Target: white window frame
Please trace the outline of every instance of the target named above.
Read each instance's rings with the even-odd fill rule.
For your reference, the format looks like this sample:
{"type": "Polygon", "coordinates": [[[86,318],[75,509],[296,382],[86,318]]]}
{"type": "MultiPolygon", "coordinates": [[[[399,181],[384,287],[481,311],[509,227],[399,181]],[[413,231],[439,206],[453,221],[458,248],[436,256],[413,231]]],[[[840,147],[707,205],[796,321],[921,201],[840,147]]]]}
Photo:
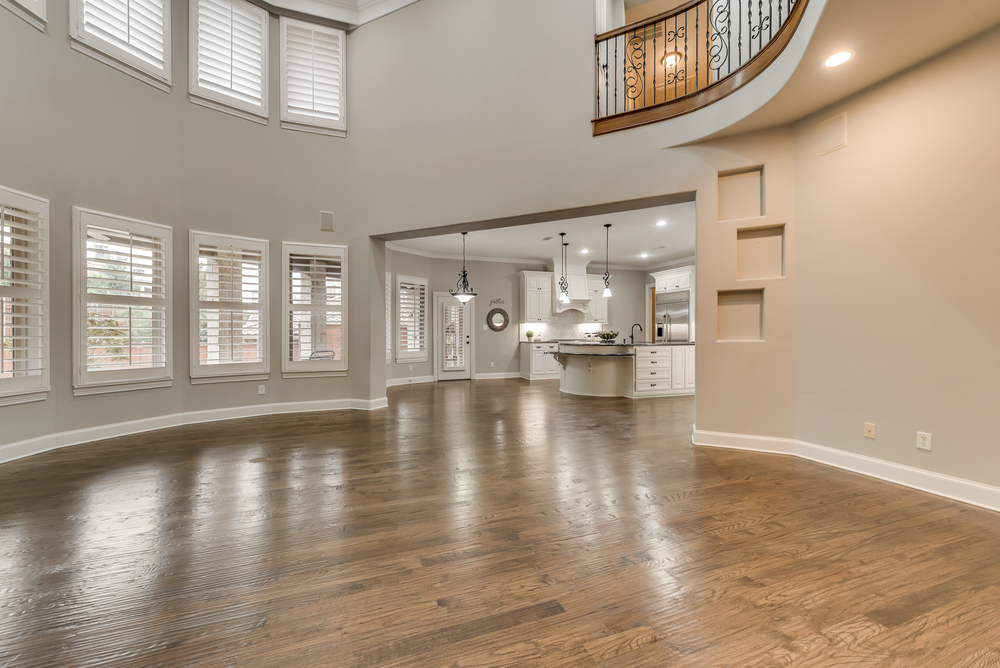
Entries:
{"type": "Polygon", "coordinates": [[[385,315],[386,321],[385,325],[386,345],[386,364],[391,363],[393,358],[393,311],[392,306],[393,302],[392,295],[392,287],[393,285],[391,272],[385,272],[385,315]]]}
{"type": "Polygon", "coordinates": [[[158,89],[169,93],[171,89],[171,0],[161,0],[163,4],[163,68],[159,69],[101,37],[86,31],[84,23],[85,14],[84,5],[87,0],[69,0],[70,8],[70,39],[72,48],[116,69],[132,76],[158,89]]]}
{"type": "Polygon", "coordinates": [[[190,101],[196,104],[227,113],[249,120],[266,125],[268,121],[269,78],[268,74],[269,36],[269,15],[267,11],[244,0],[217,0],[241,6],[245,11],[259,14],[262,23],[261,84],[261,104],[254,104],[203,86],[199,82],[199,30],[200,0],[189,0],[189,87],[190,101]]]}
{"type": "MultiPolygon", "coordinates": [[[[173,385],[172,362],[173,353],[172,326],[173,296],[172,287],[172,227],[78,207],[73,207],[73,287],[74,291],[73,312],[73,336],[74,366],[73,395],[78,396],[168,387],[173,385]],[[86,231],[89,224],[147,235],[160,234],[164,239],[164,298],[158,301],[142,300],[142,306],[160,306],[164,309],[165,347],[165,363],[163,367],[91,371],[87,371],[87,305],[88,301],[87,282],[86,231]]],[[[91,300],[107,298],[102,295],[93,295],[91,300]]]]}
{"type": "Polygon", "coordinates": [[[347,84],[346,80],[347,56],[346,32],[340,29],[281,16],[279,21],[280,63],[280,81],[281,103],[280,118],[281,128],[339,137],[346,137],[347,96],[346,92],[347,84]],[[287,28],[294,25],[307,26],[311,29],[338,35],[340,42],[340,85],[339,118],[336,122],[290,111],[288,101],[287,54],[287,28]]]}
{"type": "Polygon", "coordinates": [[[428,279],[397,274],[395,282],[396,314],[395,341],[396,363],[407,362],[427,362],[429,358],[430,334],[429,307],[428,303],[430,298],[428,279]],[[422,350],[412,351],[402,349],[400,339],[402,318],[400,312],[401,302],[399,295],[403,283],[419,285],[424,286],[423,341],[424,346],[422,350]]]}
{"type": "Polygon", "coordinates": [[[46,14],[46,0],[0,0],[0,7],[4,7],[40,31],[45,32],[47,23],[46,14]]]}
{"type": "Polygon", "coordinates": [[[346,376],[348,367],[348,247],[341,245],[309,244],[282,242],[282,314],[282,375],[287,378],[346,376]],[[301,310],[302,306],[291,304],[291,275],[290,258],[292,254],[301,255],[318,255],[327,257],[338,256],[341,261],[341,305],[332,309],[341,311],[341,341],[342,359],[327,360],[293,361],[289,359],[290,327],[290,319],[292,310],[301,310]]]}
{"type": "Polygon", "coordinates": [[[190,235],[189,259],[190,307],[190,375],[192,384],[267,380],[269,376],[269,284],[269,242],[266,240],[191,230],[190,235]],[[260,301],[254,310],[260,310],[260,330],[262,361],[257,362],[205,365],[200,364],[199,325],[201,308],[225,308],[229,302],[200,302],[199,297],[199,246],[203,243],[217,245],[237,246],[249,250],[258,250],[261,254],[260,301]]]}
{"type": "MultiPolygon", "coordinates": [[[[49,247],[48,243],[49,221],[49,200],[0,186],[0,205],[7,206],[31,213],[39,218],[41,284],[40,288],[41,362],[40,374],[22,378],[0,378],[0,406],[28,403],[47,399],[50,386],[51,351],[50,346],[49,313],[51,306],[49,298],[49,247]]],[[[0,296],[6,297],[23,298],[16,289],[0,287],[0,296]]]]}

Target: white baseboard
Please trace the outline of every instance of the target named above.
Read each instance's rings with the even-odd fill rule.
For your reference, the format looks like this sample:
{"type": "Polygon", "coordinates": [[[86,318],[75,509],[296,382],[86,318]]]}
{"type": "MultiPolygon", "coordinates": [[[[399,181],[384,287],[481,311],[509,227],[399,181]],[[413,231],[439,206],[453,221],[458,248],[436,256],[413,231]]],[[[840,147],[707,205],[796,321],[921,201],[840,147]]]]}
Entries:
{"type": "Polygon", "coordinates": [[[475,374],[475,380],[511,379],[521,377],[520,372],[506,372],[504,373],[479,373],[475,374]]]}
{"type": "Polygon", "coordinates": [[[56,449],[90,442],[183,425],[276,414],[344,410],[373,410],[388,407],[387,397],[372,400],[350,399],[265,404],[178,413],[51,434],[0,446],[0,463],[6,462],[56,449]]]}
{"type": "Polygon", "coordinates": [[[707,431],[694,428],[691,442],[696,445],[737,449],[769,453],[791,455],[908,487],[991,510],[1000,512],[1000,488],[980,483],[823,446],[799,440],[707,431]]]}
{"type": "Polygon", "coordinates": [[[405,378],[387,379],[386,386],[389,387],[404,385],[436,382],[433,375],[429,376],[422,376],[405,378]]]}

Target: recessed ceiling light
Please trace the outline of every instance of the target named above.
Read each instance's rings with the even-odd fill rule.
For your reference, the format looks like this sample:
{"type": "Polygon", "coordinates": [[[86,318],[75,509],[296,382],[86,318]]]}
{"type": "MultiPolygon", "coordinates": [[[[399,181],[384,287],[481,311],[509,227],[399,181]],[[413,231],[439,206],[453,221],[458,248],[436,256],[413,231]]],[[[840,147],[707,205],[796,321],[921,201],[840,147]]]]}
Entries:
{"type": "Polygon", "coordinates": [[[649,256],[649,254],[647,253],[643,253],[639,256],[642,258],[648,258],[649,256]]]}
{"type": "Polygon", "coordinates": [[[659,227],[663,227],[667,225],[667,221],[665,220],[661,220],[656,223],[656,225],[659,227]]]}
{"type": "Polygon", "coordinates": [[[581,249],[580,252],[582,254],[587,254],[590,252],[589,249],[581,249]]]}
{"type": "Polygon", "coordinates": [[[846,51],[835,54],[826,60],[825,65],[828,67],[836,67],[846,62],[853,57],[854,53],[855,52],[846,51]]]}

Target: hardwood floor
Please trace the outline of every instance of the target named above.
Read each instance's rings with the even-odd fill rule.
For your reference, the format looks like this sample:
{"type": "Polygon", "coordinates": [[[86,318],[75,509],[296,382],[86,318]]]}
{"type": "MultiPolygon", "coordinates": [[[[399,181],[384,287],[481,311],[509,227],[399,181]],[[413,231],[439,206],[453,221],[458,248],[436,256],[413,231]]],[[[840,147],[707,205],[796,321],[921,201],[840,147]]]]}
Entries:
{"type": "Polygon", "coordinates": [[[560,395],[557,383],[511,380],[444,383],[389,389],[389,410],[276,416],[177,428],[65,449],[0,466],[0,668],[73,666],[174,667],[436,666],[989,668],[1000,664],[1000,515],[795,458],[691,446],[694,398],[592,399],[560,395]]]}

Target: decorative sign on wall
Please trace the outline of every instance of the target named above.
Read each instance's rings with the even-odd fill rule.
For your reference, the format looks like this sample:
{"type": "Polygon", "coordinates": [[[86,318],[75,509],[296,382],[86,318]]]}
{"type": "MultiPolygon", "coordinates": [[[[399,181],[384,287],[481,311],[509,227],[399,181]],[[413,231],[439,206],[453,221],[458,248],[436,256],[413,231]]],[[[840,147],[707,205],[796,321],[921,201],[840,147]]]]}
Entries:
{"type": "Polygon", "coordinates": [[[505,305],[508,302],[504,299],[501,298],[491,299],[490,304],[491,309],[493,307],[505,305]]]}

